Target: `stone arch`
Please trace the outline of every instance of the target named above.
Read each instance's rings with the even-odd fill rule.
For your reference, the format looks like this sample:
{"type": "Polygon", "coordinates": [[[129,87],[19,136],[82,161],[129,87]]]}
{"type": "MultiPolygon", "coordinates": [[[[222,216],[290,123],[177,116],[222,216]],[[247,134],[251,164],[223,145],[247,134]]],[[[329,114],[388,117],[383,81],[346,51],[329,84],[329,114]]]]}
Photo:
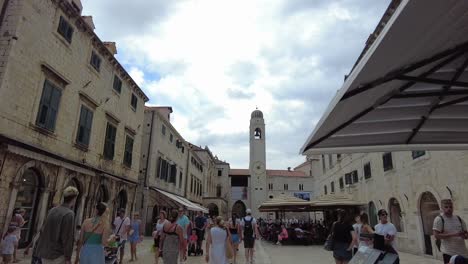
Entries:
{"type": "Polygon", "coordinates": [[[262,139],[262,132],[261,128],[257,127],[258,128],[255,128],[253,137],[255,138],[253,139],[262,139]]]}
{"type": "Polygon", "coordinates": [[[245,210],[246,212],[246,207],[245,203],[240,200],[239,200],[235,202],[232,207],[232,215],[236,214],[239,217],[244,217],[246,215],[245,210]]]}
{"type": "Polygon", "coordinates": [[[439,202],[432,192],[428,191],[422,193],[419,199],[419,204],[418,208],[420,213],[420,218],[422,226],[424,242],[424,248],[425,254],[429,255],[433,255],[433,249],[431,237],[432,235],[432,228],[433,222],[435,218],[440,212],[439,202]]]}
{"type": "Polygon", "coordinates": [[[10,200],[8,206],[4,230],[5,232],[12,216],[15,208],[20,208],[25,210],[24,218],[27,222],[23,227],[19,243],[19,247],[23,247],[30,243],[34,234],[41,223],[41,219],[47,210],[48,192],[47,186],[48,182],[45,172],[43,172],[48,170],[41,163],[34,160],[31,160],[22,165],[17,171],[12,183],[12,190],[10,194],[10,200]]]}
{"type": "Polygon", "coordinates": [[[207,207],[209,210],[209,215],[212,216],[219,216],[219,209],[217,205],[213,203],[211,203],[207,205],[207,207]]]}

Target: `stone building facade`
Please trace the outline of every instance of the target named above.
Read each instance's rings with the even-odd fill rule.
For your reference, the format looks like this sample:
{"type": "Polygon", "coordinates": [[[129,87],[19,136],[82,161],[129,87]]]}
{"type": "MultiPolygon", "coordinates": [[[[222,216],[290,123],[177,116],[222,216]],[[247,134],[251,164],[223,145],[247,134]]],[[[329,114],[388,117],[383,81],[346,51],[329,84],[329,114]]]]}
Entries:
{"type": "Polygon", "coordinates": [[[440,252],[436,249],[432,232],[432,225],[434,217],[440,213],[440,200],[450,198],[454,200],[455,213],[463,218],[468,220],[468,210],[465,206],[468,202],[468,196],[465,190],[468,186],[465,180],[467,176],[468,153],[457,151],[450,152],[426,151],[414,151],[412,152],[395,152],[362,154],[318,155],[313,158],[321,162],[314,162],[314,167],[322,172],[315,176],[315,194],[322,197],[332,194],[351,196],[353,200],[366,204],[360,208],[369,214],[371,224],[375,225],[378,221],[376,213],[379,209],[385,209],[389,212],[390,220],[397,228],[397,246],[399,250],[421,255],[427,255],[440,258],[440,252]]]}
{"type": "Polygon", "coordinates": [[[138,182],[139,161],[144,110],[144,102],[149,100],[115,58],[115,43],[101,41],[95,33],[92,18],[81,16],[81,4],[78,0],[68,1],[44,0],[31,1],[17,0],[4,0],[2,4],[2,11],[0,15],[0,97],[3,101],[0,106],[0,225],[4,232],[10,221],[14,208],[25,208],[27,222],[22,231],[21,245],[27,244],[41,225],[49,208],[60,203],[62,190],[69,185],[76,186],[80,192],[75,209],[78,223],[93,212],[93,206],[98,201],[108,202],[114,208],[123,207],[132,211],[138,182]]]}

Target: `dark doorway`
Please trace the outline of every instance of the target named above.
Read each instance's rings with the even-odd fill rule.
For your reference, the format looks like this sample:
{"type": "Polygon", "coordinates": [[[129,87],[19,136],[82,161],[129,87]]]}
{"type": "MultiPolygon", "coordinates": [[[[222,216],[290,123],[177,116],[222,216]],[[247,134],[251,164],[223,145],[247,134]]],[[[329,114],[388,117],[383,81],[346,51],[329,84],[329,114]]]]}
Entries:
{"type": "Polygon", "coordinates": [[[421,195],[420,204],[421,219],[422,223],[424,236],[425,248],[425,254],[429,255],[433,255],[432,245],[431,238],[432,232],[433,222],[435,218],[440,212],[440,208],[436,199],[431,192],[425,192],[421,195]]]}

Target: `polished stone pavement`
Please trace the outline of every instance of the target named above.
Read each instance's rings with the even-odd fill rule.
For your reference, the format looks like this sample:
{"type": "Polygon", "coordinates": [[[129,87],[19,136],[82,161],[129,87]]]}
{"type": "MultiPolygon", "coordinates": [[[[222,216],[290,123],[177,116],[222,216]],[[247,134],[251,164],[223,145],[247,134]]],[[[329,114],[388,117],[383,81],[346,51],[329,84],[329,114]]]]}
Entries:
{"type": "MultiPolygon", "coordinates": [[[[279,246],[263,241],[257,241],[255,248],[255,264],[335,264],[331,252],[326,251],[320,246],[279,246]]],[[[150,249],[152,242],[151,238],[147,238],[138,247],[138,252],[139,260],[131,263],[155,263],[154,256],[150,249]]],[[[428,257],[420,256],[404,253],[400,253],[401,261],[402,264],[439,264],[443,262],[428,257]]],[[[189,264],[206,264],[204,257],[189,257],[186,263],[189,264]]],[[[245,264],[245,260],[243,248],[241,244],[238,254],[238,259],[237,264],[245,264]]],[[[21,253],[20,255],[22,259],[19,263],[30,263],[30,259],[21,253]]],[[[129,255],[130,251],[128,245],[126,248],[126,254],[124,263],[129,263],[129,255]]],[[[162,260],[160,260],[159,264],[163,264],[162,260]]]]}

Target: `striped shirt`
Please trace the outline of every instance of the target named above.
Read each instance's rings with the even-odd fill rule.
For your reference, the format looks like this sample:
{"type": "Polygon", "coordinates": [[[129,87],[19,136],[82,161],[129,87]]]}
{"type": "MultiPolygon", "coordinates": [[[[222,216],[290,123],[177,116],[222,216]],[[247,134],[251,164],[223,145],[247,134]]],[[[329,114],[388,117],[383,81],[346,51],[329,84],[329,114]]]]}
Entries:
{"type": "MultiPolygon", "coordinates": [[[[454,233],[463,231],[467,230],[465,222],[460,218],[460,219],[456,216],[449,217],[445,215],[440,215],[435,218],[433,225],[433,230],[447,234],[448,233],[454,233]],[[443,223],[441,217],[443,217],[444,221],[443,223]]],[[[464,239],[458,236],[457,237],[453,237],[441,239],[441,252],[450,256],[457,255],[461,255],[468,258],[468,251],[466,247],[464,239]]]]}

